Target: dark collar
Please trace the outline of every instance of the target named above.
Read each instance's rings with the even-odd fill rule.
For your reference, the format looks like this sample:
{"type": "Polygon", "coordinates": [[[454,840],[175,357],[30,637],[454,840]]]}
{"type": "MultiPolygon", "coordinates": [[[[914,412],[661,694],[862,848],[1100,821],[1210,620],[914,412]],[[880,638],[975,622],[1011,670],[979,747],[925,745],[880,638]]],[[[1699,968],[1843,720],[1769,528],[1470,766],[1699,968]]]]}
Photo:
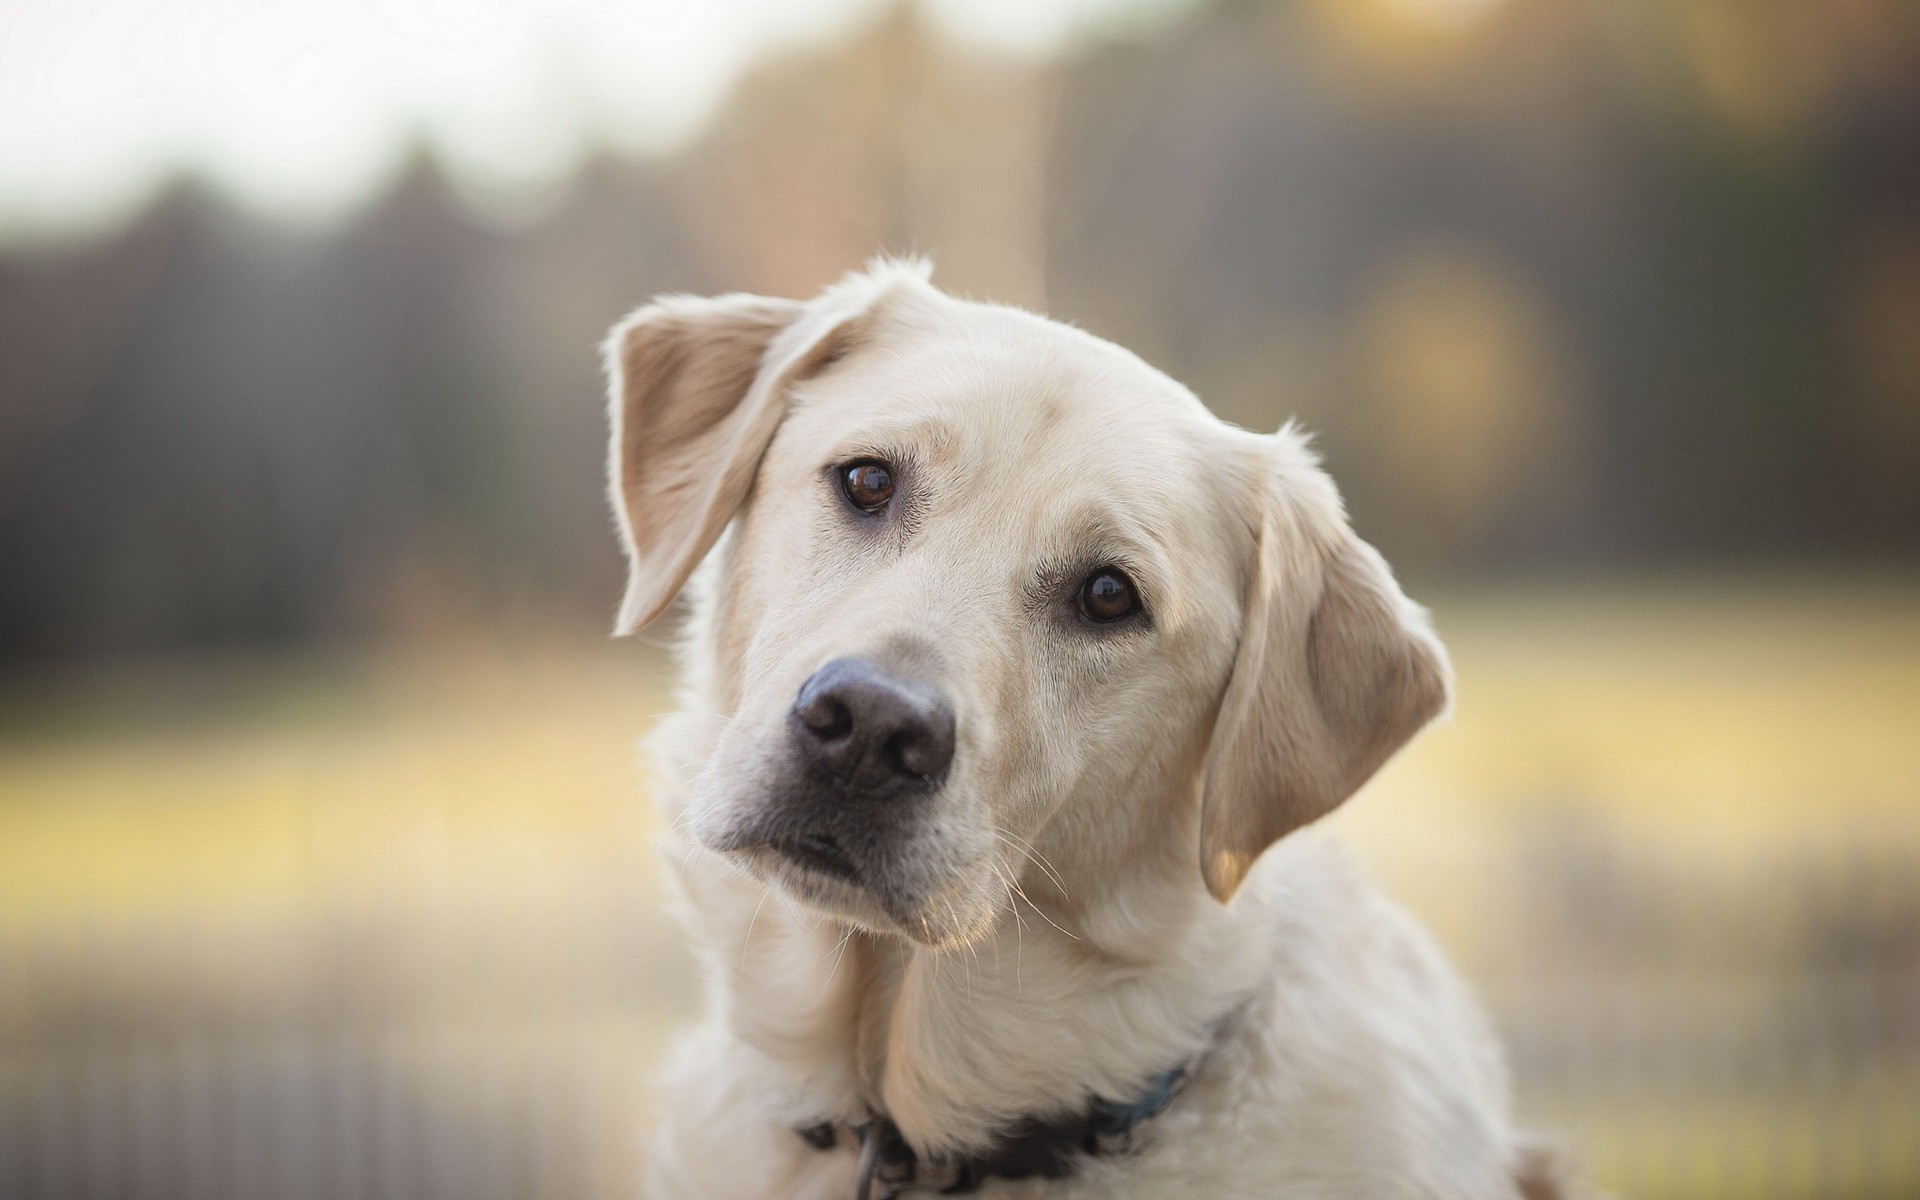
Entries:
{"type": "Polygon", "coordinates": [[[1190,1063],[1184,1063],[1154,1078],[1136,1099],[1123,1103],[1096,1098],[1081,1112],[1053,1118],[1023,1117],[1008,1128],[986,1152],[963,1158],[919,1158],[887,1116],[877,1115],[865,1124],[826,1122],[796,1132],[819,1151],[848,1147],[859,1151],[859,1171],[854,1200],[888,1200],[909,1189],[951,1194],[975,1191],[989,1178],[1064,1178],[1072,1173],[1077,1155],[1117,1154],[1130,1148],[1134,1129],[1166,1109],[1186,1081],[1190,1063]]]}

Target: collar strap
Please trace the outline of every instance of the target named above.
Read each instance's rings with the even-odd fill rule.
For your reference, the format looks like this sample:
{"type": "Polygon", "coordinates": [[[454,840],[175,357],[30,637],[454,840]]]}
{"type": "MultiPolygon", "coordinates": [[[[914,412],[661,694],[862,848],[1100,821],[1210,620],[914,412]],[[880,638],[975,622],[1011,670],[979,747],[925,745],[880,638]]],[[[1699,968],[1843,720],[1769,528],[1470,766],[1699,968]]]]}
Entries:
{"type": "Polygon", "coordinates": [[[890,1200],[908,1189],[953,1194],[976,1191],[987,1178],[1064,1178],[1072,1173],[1077,1155],[1095,1156],[1122,1153],[1131,1148],[1133,1131],[1168,1107],[1187,1079],[1189,1064],[1184,1063],[1156,1076],[1138,1096],[1125,1103],[1096,1098],[1081,1112],[1052,1118],[1023,1117],[1010,1126],[986,1151],[964,1158],[919,1158],[890,1119],[881,1114],[864,1124],[826,1122],[795,1131],[815,1149],[852,1148],[859,1152],[859,1169],[854,1200],[890,1200]]]}

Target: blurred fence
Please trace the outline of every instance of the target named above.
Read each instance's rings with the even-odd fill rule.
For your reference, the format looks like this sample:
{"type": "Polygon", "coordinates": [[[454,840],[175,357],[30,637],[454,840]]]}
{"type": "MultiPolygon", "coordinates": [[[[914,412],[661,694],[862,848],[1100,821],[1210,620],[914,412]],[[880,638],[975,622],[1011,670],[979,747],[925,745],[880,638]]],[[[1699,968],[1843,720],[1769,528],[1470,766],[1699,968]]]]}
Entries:
{"type": "Polygon", "coordinates": [[[495,1200],[632,1195],[641,1124],[640,1091],[659,1040],[661,1013],[681,1007],[681,980],[660,987],[634,970],[685,970],[668,948],[636,946],[602,896],[585,896],[571,911],[474,912],[423,923],[413,914],[369,914],[277,929],[89,928],[10,939],[0,952],[8,1009],[6,1043],[0,1054],[0,1197],[38,1200],[495,1200]]]}
{"type": "MultiPolygon", "coordinates": [[[[8,933],[0,946],[6,1037],[0,1052],[0,1196],[22,1200],[563,1200],[633,1195],[645,1120],[643,1085],[667,1025],[691,1011],[686,962],[659,927],[651,889],[609,874],[589,879],[565,902],[423,913],[367,910],[254,928],[99,926],[8,933]]],[[[1920,872],[1914,859],[1866,845],[1853,854],[1710,868],[1577,836],[1522,840],[1503,874],[1484,873],[1486,906],[1458,955],[1489,1001],[1508,1043],[1524,1115],[1565,1135],[1609,1188],[1629,1197],[1888,1200],[1920,1194],[1920,872]]]]}
{"type": "Polygon", "coordinates": [[[1508,1050],[1524,1115],[1572,1135],[1608,1186],[1627,1197],[1882,1198],[1920,1195],[1920,865],[1908,854],[1863,847],[1853,854],[1753,861],[1730,868],[1641,852],[1630,857],[1591,842],[1536,849],[1524,865],[1516,908],[1494,924],[1491,952],[1467,964],[1492,1002],[1508,1050]]]}

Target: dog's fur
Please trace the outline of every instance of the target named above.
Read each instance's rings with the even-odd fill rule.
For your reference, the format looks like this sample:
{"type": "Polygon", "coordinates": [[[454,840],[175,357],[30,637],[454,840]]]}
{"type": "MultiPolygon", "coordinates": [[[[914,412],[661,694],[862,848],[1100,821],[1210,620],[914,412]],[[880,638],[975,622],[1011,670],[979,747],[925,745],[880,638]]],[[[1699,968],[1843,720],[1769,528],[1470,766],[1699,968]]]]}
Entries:
{"type": "Polygon", "coordinates": [[[1018,1117],[1079,1111],[1093,1095],[1126,1101],[1167,1067],[1192,1059],[1189,1086],[1125,1154],[1085,1158],[1069,1180],[991,1181],[985,1195],[1064,1197],[1531,1197],[1557,1194],[1509,1125],[1502,1060],[1472,1000],[1421,929],[1354,874],[1309,823],[1338,804],[1449,702],[1444,651],[1377,554],[1349,531],[1337,493],[1296,431],[1260,436],[1219,423],[1190,393],[1120,348],[1028,313],[945,296],[916,264],[880,263],[805,303],[746,296],[662,299],[620,324],[610,339],[613,501],[633,572],[617,628],[629,633],[690,592],[682,711],[656,735],[685,914],[710,979],[709,1014],[673,1057],[650,1172],[660,1198],[852,1197],[855,1156],[811,1148],[795,1128],[887,1113],[921,1155],[977,1153],[1018,1117]],[[944,782],[876,845],[853,883],[809,871],[754,842],[799,788],[787,720],[797,689],[823,662],[856,654],[941,689],[957,714],[957,751],[944,782]],[[1110,629],[1075,619],[1074,588],[1090,569],[1118,564],[1138,584],[1146,612],[1110,629]],[[836,492],[834,466],[870,456],[894,463],[900,489],[884,519],[861,519],[836,492]]]}

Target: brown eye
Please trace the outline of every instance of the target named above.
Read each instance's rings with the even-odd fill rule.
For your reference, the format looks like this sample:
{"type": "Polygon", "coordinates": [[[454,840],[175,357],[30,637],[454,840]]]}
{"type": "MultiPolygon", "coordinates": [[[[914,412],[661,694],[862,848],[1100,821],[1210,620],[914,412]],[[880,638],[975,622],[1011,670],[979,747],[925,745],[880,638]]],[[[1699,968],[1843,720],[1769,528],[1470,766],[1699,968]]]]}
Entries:
{"type": "Polygon", "coordinates": [[[1083,615],[1094,623],[1110,623],[1126,617],[1139,610],[1139,602],[1132,583],[1124,574],[1113,568],[1102,568],[1092,573],[1082,584],[1079,597],[1079,606],[1083,615]]]}
{"type": "Polygon", "coordinates": [[[894,481],[891,470],[886,464],[871,459],[846,465],[840,470],[841,487],[849,502],[865,512],[876,512],[887,504],[894,491],[894,481]]]}

